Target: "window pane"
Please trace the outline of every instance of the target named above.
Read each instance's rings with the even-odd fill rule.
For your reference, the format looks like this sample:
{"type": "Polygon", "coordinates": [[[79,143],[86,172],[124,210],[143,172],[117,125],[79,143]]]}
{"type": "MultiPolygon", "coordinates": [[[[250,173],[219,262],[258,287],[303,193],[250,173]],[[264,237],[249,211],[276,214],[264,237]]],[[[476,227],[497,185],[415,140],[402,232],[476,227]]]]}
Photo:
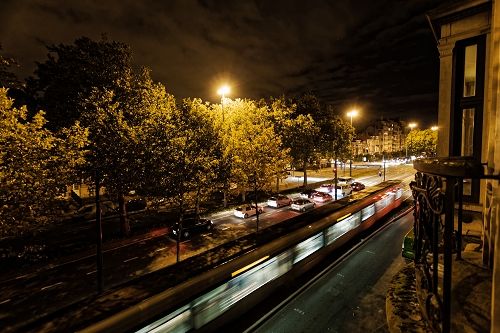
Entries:
{"type": "Polygon", "coordinates": [[[477,49],[477,45],[473,45],[465,47],[465,59],[464,78],[464,82],[463,97],[475,96],[476,84],[476,71],[477,49]]]}
{"type": "Polygon", "coordinates": [[[462,132],[461,155],[463,156],[473,156],[473,144],[474,122],[474,108],[469,108],[467,109],[463,109],[462,118],[462,132]]]}

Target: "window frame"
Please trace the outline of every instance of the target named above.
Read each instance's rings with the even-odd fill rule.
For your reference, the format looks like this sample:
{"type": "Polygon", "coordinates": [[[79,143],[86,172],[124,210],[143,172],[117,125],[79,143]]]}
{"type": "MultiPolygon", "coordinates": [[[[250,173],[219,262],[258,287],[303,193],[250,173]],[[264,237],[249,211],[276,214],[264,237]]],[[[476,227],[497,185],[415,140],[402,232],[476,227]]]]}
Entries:
{"type": "MultiPolygon", "coordinates": [[[[453,52],[452,93],[452,102],[450,116],[450,133],[449,148],[450,156],[461,156],[462,150],[462,124],[463,110],[468,109],[474,109],[474,121],[473,144],[472,149],[473,153],[472,157],[481,163],[482,155],[482,141],[483,119],[485,73],[486,55],[486,35],[480,35],[474,37],[456,42],[453,52]],[[474,96],[464,97],[465,53],[466,47],[477,44],[476,65],[476,87],[474,96]]],[[[464,195],[464,200],[468,202],[479,202],[479,180],[473,180],[471,186],[471,195],[464,195]]]]}

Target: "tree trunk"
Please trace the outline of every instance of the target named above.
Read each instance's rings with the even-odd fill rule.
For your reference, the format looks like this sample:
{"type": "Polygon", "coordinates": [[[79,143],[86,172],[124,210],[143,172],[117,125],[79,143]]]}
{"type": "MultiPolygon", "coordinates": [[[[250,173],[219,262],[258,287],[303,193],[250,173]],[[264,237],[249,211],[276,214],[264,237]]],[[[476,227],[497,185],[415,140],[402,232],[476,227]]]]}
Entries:
{"type": "Polygon", "coordinates": [[[303,172],[304,178],[303,185],[304,187],[307,186],[307,161],[304,161],[303,164],[303,172]]]}
{"type": "Polygon", "coordinates": [[[281,177],[277,176],[276,183],[276,192],[279,193],[279,186],[280,178],[281,177]]]}
{"type": "Polygon", "coordinates": [[[126,237],[130,235],[130,225],[128,220],[126,208],[124,195],[123,194],[119,194],[118,198],[119,204],[120,228],[120,229],[122,237],[126,237]]]}
{"type": "Polygon", "coordinates": [[[224,187],[223,192],[223,204],[224,208],[227,208],[227,191],[226,187],[224,187]]]}
{"type": "Polygon", "coordinates": [[[177,236],[176,245],[176,261],[179,262],[180,260],[180,248],[181,236],[183,232],[183,218],[184,210],[183,212],[184,205],[183,207],[184,199],[182,194],[179,203],[179,223],[177,236]]]}
{"type": "Polygon", "coordinates": [[[246,200],[246,191],[244,190],[243,189],[241,193],[242,197],[242,202],[244,203],[246,200]]]}
{"type": "Polygon", "coordinates": [[[337,167],[337,160],[335,156],[334,161],[334,199],[336,202],[337,198],[337,185],[338,181],[337,172],[338,174],[337,167]]]}
{"type": "Polygon", "coordinates": [[[200,210],[200,199],[201,186],[198,186],[197,191],[196,199],[195,204],[195,210],[196,216],[199,216],[200,210]]]}

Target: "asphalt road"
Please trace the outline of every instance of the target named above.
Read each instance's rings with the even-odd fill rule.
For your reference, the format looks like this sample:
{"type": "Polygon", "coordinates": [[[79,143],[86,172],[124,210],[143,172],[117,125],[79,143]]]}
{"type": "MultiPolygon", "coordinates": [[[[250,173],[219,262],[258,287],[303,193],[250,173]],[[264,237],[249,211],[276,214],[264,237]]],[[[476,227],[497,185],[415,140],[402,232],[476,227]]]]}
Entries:
{"type": "MultiPolygon", "coordinates": [[[[27,317],[29,318],[41,315],[86,297],[96,292],[96,268],[94,256],[84,256],[67,262],[56,264],[51,264],[31,270],[21,272],[17,275],[8,274],[4,275],[0,274],[0,325],[11,325],[27,317]]],[[[176,241],[162,234],[161,236],[153,235],[149,238],[110,249],[104,252],[104,283],[106,289],[127,281],[137,276],[154,271],[175,263],[176,257],[176,241]]],[[[181,243],[181,260],[239,237],[252,232],[256,229],[256,218],[240,219],[233,216],[231,210],[211,217],[214,221],[216,228],[213,232],[200,235],[181,243]]],[[[267,208],[260,216],[259,228],[263,229],[270,225],[274,224],[301,213],[290,210],[288,206],[279,209],[267,208]]],[[[387,179],[401,179],[405,181],[413,177],[413,169],[406,166],[396,166],[387,170],[387,179]]],[[[375,175],[357,179],[369,186],[374,185],[382,181],[381,177],[375,175]]],[[[319,207],[325,204],[317,203],[319,207]]]]}
{"type": "Polygon", "coordinates": [[[367,332],[387,332],[385,309],[385,294],[389,282],[395,273],[404,266],[405,262],[401,255],[401,246],[404,235],[411,229],[413,222],[412,214],[407,214],[401,218],[391,223],[367,240],[338,264],[329,269],[313,282],[295,295],[277,310],[272,311],[273,315],[267,317],[257,329],[246,332],[285,332],[289,333],[300,332],[334,332],[338,333],[367,332]]]}

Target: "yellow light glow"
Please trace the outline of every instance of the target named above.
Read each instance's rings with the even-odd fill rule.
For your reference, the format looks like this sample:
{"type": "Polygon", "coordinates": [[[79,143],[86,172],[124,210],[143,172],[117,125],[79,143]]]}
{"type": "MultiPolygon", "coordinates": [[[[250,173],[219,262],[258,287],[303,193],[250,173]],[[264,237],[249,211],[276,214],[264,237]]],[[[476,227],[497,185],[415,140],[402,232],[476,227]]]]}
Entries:
{"type": "Polygon", "coordinates": [[[440,128],[437,126],[432,126],[431,129],[432,131],[436,131],[440,128]]]}
{"type": "Polygon", "coordinates": [[[337,222],[339,222],[344,219],[350,216],[352,214],[350,213],[347,214],[337,219],[337,222]]]}
{"type": "Polygon", "coordinates": [[[237,275],[238,275],[243,272],[244,272],[260,263],[268,259],[269,257],[270,256],[266,256],[262,258],[240,269],[232,273],[231,276],[234,277],[237,275]]]}
{"type": "Polygon", "coordinates": [[[417,123],[411,122],[413,123],[409,123],[408,127],[411,129],[415,128],[416,126],[417,128],[417,123]]]}
{"type": "Polygon", "coordinates": [[[347,111],[347,116],[353,118],[351,117],[356,117],[358,114],[358,110],[354,109],[352,110],[348,112],[347,111]]]}
{"type": "Polygon", "coordinates": [[[220,87],[217,92],[219,95],[224,96],[230,93],[230,87],[228,85],[224,85],[220,87]]]}

